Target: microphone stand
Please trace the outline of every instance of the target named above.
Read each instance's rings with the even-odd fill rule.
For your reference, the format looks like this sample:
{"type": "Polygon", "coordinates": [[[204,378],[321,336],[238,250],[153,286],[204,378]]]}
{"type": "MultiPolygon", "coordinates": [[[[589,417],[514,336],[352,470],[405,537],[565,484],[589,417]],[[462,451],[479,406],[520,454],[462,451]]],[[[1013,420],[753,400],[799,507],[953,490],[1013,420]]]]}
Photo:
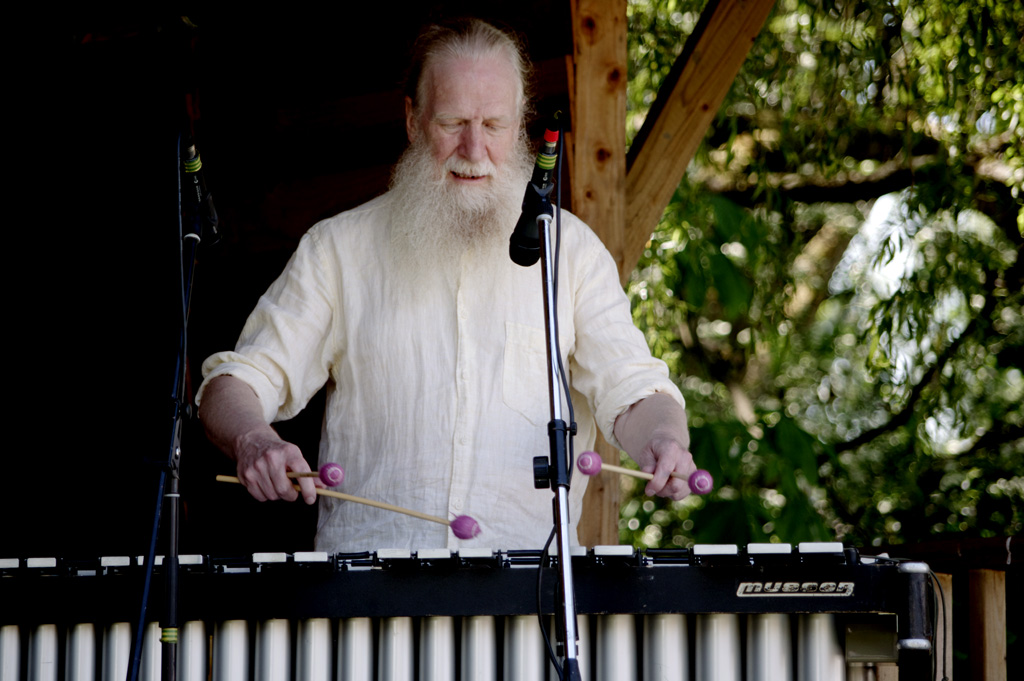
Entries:
{"type": "Polygon", "coordinates": [[[206,235],[211,245],[219,240],[217,214],[201,174],[201,161],[190,138],[183,143],[179,138],[179,207],[182,203],[182,170],[191,184],[189,194],[195,194],[188,215],[189,229],[180,228],[181,294],[181,327],[172,388],[171,433],[166,462],[162,464],[158,482],[157,499],[148,551],[146,558],[143,591],[139,614],[132,642],[126,681],[136,681],[139,676],[147,608],[154,567],[155,555],[163,504],[167,503],[167,550],[163,563],[165,594],[165,610],[161,630],[162,680],[173,681],[177,678],[178,624],[178,587],[179,567],[178,552],[180,499],[179,474],[183,422],[190,412],[185,396],[187,357],[187,326],[196,262],[202,235],[206,235]],[[187,156],[182,163],[182,146],[187,156]]]}
{"type": "MultiPolygon", "coordinates": [[[[519,266],[531,267],[540,256],[541,262],[546,333],[551,420],[548,425],[549,457],[537,456],[533,461],[535,489],[554,488],[553,513],[557,536],[558,594],[562,609],[556,611],[559,633],[559,648],[564,661],[559,678],[574,681],[580,680],[577,640],[575,598],[569,546],[570,530],[568,499],[571,465],[569,438],[575,435],[576,424],[567,425],[562,417],[563,383],[557,331],[557,285],[555,275],[557,268],[557,250],[553,250],[551,231],[553,212],[550,196],[553,186],[553,170],[561,168],[558,158],[561,139],[560,112],[556,112],[546,129],[531,180],[525,191],[520,218],[510,238],[509,256],[519,266]]],[[[541,556],[541,575],[546,557],[541,556]]],[[[571,410],[570,398],[566,394],[565,399],[571,410]]],[[[552,653],[552,665],[558,666],[552,653]]]]}
{"type": "Polygon", "coordinates": [[[578,644],[575,599],[570,552],[570,524],[568,506],[570,466],[567,443],[569,437],[575,435],[575,426],[569,427],[562,417],[562,398],[557,337],[555,282],[555,266],[550,229],[553,217],[551,204],[546,194],[541,197],[542,208],[536,219],[542,244],[541,255],[549,380],[550,407],[552,418],[548,425],[549,446],[550,450],[548,460],[541,456],[534,459],[535,488],[553,487],[554,491],[553,508],[557,542],[557,563],[559,575],[559,594],[561,598],[561,610],[556,613],[556,618],[561,626],[559,632],[559,651],[563,658],[564,680],[579,681],[578,644]]]}

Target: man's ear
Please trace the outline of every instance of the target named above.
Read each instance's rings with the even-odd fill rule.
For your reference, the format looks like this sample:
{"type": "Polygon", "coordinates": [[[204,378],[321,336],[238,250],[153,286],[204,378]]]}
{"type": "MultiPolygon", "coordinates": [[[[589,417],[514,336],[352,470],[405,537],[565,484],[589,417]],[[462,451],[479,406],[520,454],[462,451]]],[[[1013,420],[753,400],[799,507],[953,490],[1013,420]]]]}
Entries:
{"type": "Polygon", "coordinates": [[[405,109],[406,121],[407,137],[409,142],[412,143],[415,139],[418,128],[415,119],[415,108],[411,97],[407,96],[405,98],[405,109]]]}

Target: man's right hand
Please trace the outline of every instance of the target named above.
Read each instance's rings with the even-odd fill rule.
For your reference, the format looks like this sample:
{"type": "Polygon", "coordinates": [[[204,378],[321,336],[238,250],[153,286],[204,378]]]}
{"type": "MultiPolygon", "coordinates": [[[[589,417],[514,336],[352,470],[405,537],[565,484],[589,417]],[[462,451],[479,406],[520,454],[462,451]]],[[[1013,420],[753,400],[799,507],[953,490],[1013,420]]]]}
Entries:
{"type": "Polygon", "coordinates": [[[199,414],[209,439],[226,454],[237,461],[237,476],[253,497],[260,501],[275,499],[295,500],[299,496],[293,485],[298,482],[305,503],[312,504],[316,499],[315,487],[323,484],[312,478],[303,478],[293,481],[286,476],[288,472],[310,472],[309,467],[298,447],[281,439],[274,429],[265,421],[259,399],[247,383],[229,375],[215,377],[204,389],[199,414]]]}
{"type": "Polygon", "coordinates": [[[237,476],[253,497],[259,501],[282,499],[292,502],[298,498],[298,493],[294,487],[296,483],[300,486],[303,499],[308,505],[316,501],[315,478],[304,477],[293,480],[287,477],[287,472],[309,472],[310,468],[298,447],[280,438],[269,425],[241,435],[236,440],[233,453],[237,463],[237,476]]]}

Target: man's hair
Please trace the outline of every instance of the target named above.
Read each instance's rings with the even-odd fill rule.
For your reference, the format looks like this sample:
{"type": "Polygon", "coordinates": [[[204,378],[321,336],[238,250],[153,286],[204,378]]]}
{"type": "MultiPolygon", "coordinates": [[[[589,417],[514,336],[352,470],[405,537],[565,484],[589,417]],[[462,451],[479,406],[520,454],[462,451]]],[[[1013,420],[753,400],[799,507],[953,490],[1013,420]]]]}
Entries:
{"type": "Polygon", "coordinates": [[[410,64],[404,83],[404,94],[412,99],[414,108],[418,108],[423,92],[423,76],[430,63],[447,58],[476,58],[486,55],[496,55],[506,58],[518,78],[517,107],[521,119],[525,119],[529,113],[531,67],[522,43],[515,34],[500,29],[482,20],[473,18],[459,18],[426,27],[419,35],[412,48],[410,64]]]}

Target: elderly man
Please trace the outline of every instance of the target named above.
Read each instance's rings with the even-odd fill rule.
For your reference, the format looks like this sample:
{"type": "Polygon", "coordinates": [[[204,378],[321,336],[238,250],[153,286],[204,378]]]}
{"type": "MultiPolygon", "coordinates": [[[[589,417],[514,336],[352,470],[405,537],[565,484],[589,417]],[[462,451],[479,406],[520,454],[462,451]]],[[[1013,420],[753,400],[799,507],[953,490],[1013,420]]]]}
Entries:
{"type": "MultiPolygon", "coordinates": [[[[293,417],[325,382],[329,390],[319,455],[319,463],[336,462],[346,468],[345,492],[444,517],[471,514],[483,529],[475,544],[499,548],[540,548],[551,529],[550,492],[533,488],[532,457],[547,453],[548,408],[543,305],[538,267],[521,268],[510,261],[506,251],[532,165],[524,133],[527,65],[518,42],[488,24],[470,19],[428,29],[416,43],[406,98],[406,126],[410,146],[396,167],[389,193],[310,228],[284,271],[259,302],[244,327],[235,351],[217,354],[205,361],[200,414],[211,440],[237,461],[238,475],[256,500],[298,498],[286,472],[309,470],[299,448],[282,440],[269,423],[293,417]]],[[[579,428],[576,451],[593,445],[596,426],[654,476],[646,493],[681,498],[690,490],[669,472],[693,472],[682,397],[635,328],[611,258],[595,235],[575,217],[564,213],[558,288],[559,334],[579,428]]],[[[321,498],[316,548],[331,552],[397,547],[458,547],[464,544],[446,527],[360,505],[321,498]]],[[[579,517],[586,478],[576,475],[569,500],[573,528],[579,517]]],[[[307,504],[315,500],[314,483],[304,477],[300,492],[307,504]]]]}

